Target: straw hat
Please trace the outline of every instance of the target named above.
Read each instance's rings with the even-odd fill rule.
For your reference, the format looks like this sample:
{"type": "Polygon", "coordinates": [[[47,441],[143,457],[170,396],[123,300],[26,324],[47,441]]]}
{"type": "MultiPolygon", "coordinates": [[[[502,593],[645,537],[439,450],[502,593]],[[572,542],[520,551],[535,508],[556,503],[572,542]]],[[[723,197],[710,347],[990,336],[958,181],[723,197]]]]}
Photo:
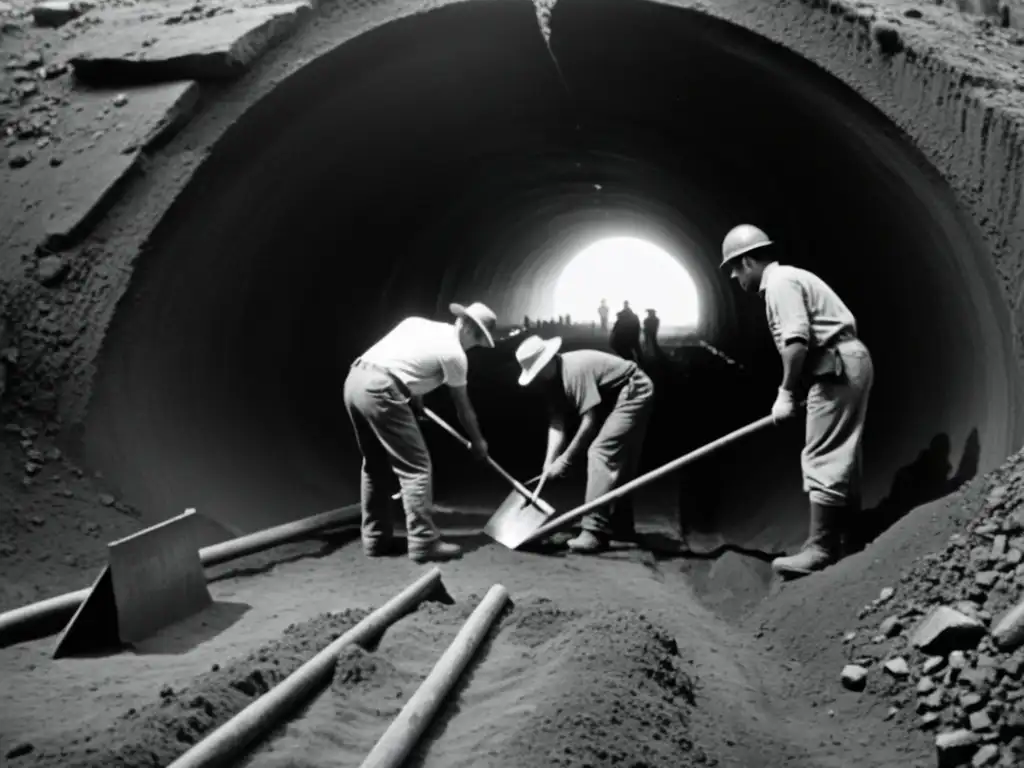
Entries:
{"type": "Polygon", "coordinates": [[[562,344],[562,340],[559,336],[548,340],[543,340],[539,336],[533,335],[523,341],[516,350],[516,358],[523,370],[517,382],[522,386],[527,386],[545,366],[557,354],[562,344]]]}
{"type": "Polygon", "coordinates": [[[488,347],[493,348],[494,344],[493,334],[496,328],[497,322],[496,314],[488,307],[482,303],[476,302],[467,307],[457,303],[453,303],[449,305],[450,312],[456,316],[470,320],[484,336],[488,347]]]}

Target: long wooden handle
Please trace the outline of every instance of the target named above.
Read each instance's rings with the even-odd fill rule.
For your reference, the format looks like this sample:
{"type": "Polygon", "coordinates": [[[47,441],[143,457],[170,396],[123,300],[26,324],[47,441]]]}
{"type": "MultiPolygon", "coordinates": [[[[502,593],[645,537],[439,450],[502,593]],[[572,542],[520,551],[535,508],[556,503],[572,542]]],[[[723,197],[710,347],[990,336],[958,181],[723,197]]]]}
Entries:
{"type": "Polygon", "coordinates": [[[773,424],[774,418],[769,415],[724,436],[639,477],[597,498],[563,514],[539,527],[521,543],[536,541],[566,525],[583,517],[595,509],[654,481],[727,445],[773,424]]]}
{"type": "MultiPolygon", "coordinates": [[[[528,489],[495,461],[492,457],[488,456],[487,460],[490,466],[497,472],[534,506],[541,510],[545,514],[549,514],[550,510],[546,510],[538,504],[536,500],[531,499],[532,494],[528,489]]],[[[472,449],[472,443],[457,431],[434,412],[427,407],[422,410],[426,416],[464,445],[468,449],[472,449]]]]}

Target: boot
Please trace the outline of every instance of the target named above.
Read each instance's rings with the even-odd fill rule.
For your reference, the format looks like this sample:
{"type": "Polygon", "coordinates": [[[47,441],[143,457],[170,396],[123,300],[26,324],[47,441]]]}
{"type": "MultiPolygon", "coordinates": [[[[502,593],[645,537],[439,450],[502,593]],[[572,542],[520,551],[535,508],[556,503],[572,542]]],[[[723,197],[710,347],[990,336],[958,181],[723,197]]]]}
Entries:
{"type": "Polygon", "coordinates": [[[772,569],[781,576],[788,578],[795,578],[819,571],[839,560],[841,556],[841,526],[845,519],[845,508],[810,503],[810,535],[799,553],[790,556],[777,558],[772,561],[772,569]]]}
{"type": "Polygon", "coordinates": [[[457,544],[444,542],[438,539],[424,544],[414,544],[410,543],[408,553],[411,560],[417,563],[424,563],[434,561],[443,561],[461,558],[463,549],[457,544]]]}
{"type": "Polygon", "coordinates": [[[401,548],[393,537],[383,537],[374,539],[362,538],[362,544],[364,555],[371,558],[375,558],[392,556],[400,553],[401,548]]]}
{"type": "Polygon", "coordinates": [[[567,542],[569,549],[574,552],[582,554],[597,554],[608,549],[609,543],[609,537],[605,535],[600,534],[587,530],[583,530],[578,536],[572,539],[567,542]]]}

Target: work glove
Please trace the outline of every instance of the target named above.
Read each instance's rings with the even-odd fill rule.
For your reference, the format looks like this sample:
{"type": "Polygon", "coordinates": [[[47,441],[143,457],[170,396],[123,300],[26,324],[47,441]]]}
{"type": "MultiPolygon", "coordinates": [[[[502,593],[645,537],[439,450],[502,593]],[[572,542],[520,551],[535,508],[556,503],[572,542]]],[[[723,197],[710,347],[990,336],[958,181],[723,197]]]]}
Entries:
{"type": "Polygon", "coordinates": [[[771,414],[775,424],[792,417],[796,414],[797,406],[793,393],[789,390],[783,388],[779,388],[777,396],[771,410],[771,414]]]}
{"type": "Polygon", "coordinates": [[[563,476],[568,472],[570,465],[569,459],[564,454],[557,458],[546,468],[545,473],[548,477],[555,478],[563,476]]]}

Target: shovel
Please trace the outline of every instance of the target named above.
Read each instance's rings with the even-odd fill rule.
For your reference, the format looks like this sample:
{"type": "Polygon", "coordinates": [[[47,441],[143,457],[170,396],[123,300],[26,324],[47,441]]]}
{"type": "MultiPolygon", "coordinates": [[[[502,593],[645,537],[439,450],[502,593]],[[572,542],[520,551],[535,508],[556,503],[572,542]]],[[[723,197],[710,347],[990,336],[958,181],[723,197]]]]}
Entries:
{"type": "Polygon", "coordinates": [[[543,525],[554,514],[554,510],[544,502],[539,502],[539,496],[548,476],[542,473],[537,489],[530,496],[525,496],[518,491],[511,492],[488,521],[483,530],[486,535],[510,549],[516,549],[524,543],[534,531],[543,525]]]}
{"type": "Polygon", "coordinates": [[[529,542],[538,541],[556,531],[580,519],[596,509],[662,477],[717,450],[773,424],[774,418],[770,415],[749,424],[641,476],[597,498],[546,522],[542,520],[538,526],[513,546],[500,539],[495,539],[513,549],[529,542]]]}

